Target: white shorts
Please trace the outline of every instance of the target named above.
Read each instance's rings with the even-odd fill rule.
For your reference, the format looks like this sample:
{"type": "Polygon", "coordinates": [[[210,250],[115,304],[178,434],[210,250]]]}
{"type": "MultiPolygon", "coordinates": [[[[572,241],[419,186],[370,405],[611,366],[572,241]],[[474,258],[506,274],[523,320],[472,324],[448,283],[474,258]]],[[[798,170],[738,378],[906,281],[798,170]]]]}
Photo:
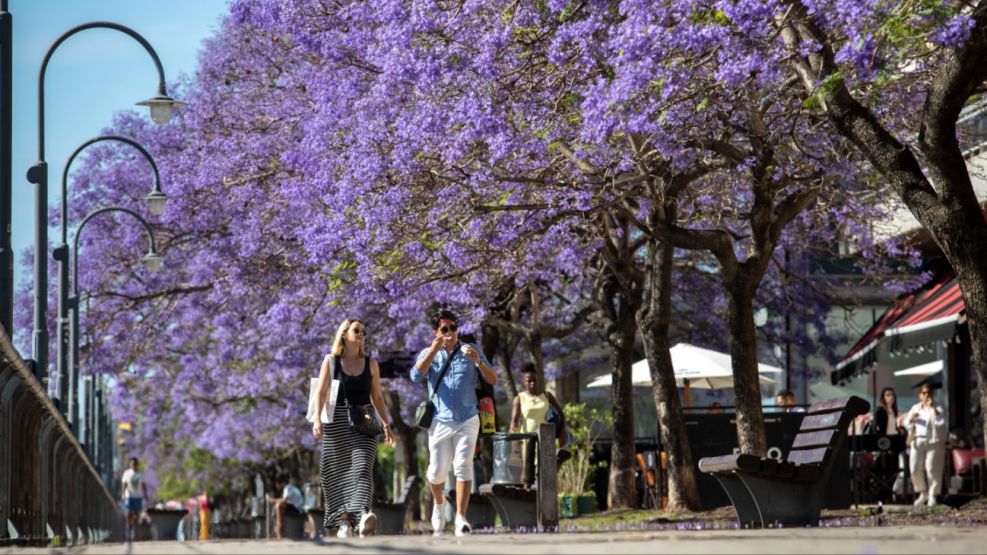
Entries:
{"type": "Polygon", "coordinates": [[[451,461],[457,481],[473,481],[473,461],[479,429],[479,417],[475,416],[464,422],[445,422],[433,421],[428,432],[428,446],[430,454],[430,461],[426,474],[429,483],[438,484],[444,483],[448,474],[451,461]]]}

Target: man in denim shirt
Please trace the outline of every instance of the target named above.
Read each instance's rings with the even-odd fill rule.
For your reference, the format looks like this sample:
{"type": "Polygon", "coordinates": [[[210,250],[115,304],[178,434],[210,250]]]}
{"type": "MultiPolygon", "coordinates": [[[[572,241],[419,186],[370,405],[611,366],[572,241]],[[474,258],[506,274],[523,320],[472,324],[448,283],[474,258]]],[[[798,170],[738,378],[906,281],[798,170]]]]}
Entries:
{"type": "Polygon", "coordinates": [[[428,381],[429,393],[436,386],[434,418],[428,431],[430,460],[426,475],[435,501],[431,521],[434,535],[441,535],[446,525],[443,503],[443,489],[451,462],[456,479],[456,500],[455,535],[460,536],[469,534],[472,528],[465,517],[471,492],[473,476],[473,460],[479,428],[476,390],[480,373],[486,382],[495,385],[498,381],[497,373],[482,354],[473,344],[463,344],[457,352],[455,347],[459,344],[457,316],[449,310],[440,310],[432,319],[434,338],[430,346],[420,352],[411,373],[412,382],[428,381]],[[453,352],[453,357],[441,383],[437,386],[436,380],[445,362],[453,352]]]}

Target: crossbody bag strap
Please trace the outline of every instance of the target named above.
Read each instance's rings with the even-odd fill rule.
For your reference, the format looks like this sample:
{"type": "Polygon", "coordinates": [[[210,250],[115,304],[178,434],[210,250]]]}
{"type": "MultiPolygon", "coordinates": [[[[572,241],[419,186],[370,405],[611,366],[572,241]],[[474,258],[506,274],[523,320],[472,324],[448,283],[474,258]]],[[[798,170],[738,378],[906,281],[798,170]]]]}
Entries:
{"type": "Polygon", "coordinates": [[[430,396],[430,399],[434,400],[435,395],[437,394],[437,389],[441,384],[445,374],[450,366],[452,358],[458,353],[463,343],[459,342],[453,351],[449,356],[443,365],[437,378],[436,385],[432,388],[432,392],[430,396]]]}

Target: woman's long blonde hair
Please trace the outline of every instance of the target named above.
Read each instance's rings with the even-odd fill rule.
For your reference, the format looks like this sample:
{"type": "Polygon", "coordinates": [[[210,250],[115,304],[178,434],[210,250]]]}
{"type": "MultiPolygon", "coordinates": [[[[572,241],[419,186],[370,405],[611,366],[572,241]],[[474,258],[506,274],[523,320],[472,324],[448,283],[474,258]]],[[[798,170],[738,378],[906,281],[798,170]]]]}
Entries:
{"type": "MultiPolygon", "coordinates": [[[[341,356],[344,354],[345,342],[344,335],[354,323],[358,323],[363,324],[365,330],[365,324],[362,320],[353,318],[348,318],[341,323],[337,329],[330,354],[333,356],[341,356]]],[[[365,348],[366,342],[366,335],[364,335],[364,343],[360,348],[360,356],[366,356],[365,348]]]]}

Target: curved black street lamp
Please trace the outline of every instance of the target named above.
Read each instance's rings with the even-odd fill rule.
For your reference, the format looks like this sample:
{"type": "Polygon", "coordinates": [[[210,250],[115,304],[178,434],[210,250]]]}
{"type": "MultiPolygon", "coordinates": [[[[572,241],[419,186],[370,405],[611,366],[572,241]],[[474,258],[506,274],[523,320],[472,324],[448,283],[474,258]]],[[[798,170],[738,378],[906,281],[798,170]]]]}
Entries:
{"type": "Polygon", "coordinates": [[[148,210],[153,215],[158,215],[163,212],[167,197],[161,191],[159,171],[153,158],[144,147],[130,138],[114,135],[107,135],[90,139],[78,146],[69,157],[62,174],[61,191],[61,243],[53,250],[53,257],[58,263],[58,309],[56,378],[57,382],[56,390],[58,397],[66,406],[64,414],[70,423],[76,423],[78,394],[78,370],[69,364],[68,273],[68,250],[67,239],[68,217],[68,176],[72,163],[81,152],[91,145],[101,142],[112,141],[119,142],[132,146],[149,162],[154,175],[154,183],[152,191],[144,197],[148,204],[148,210]]]}
{"type": "MultiPolygon", "coordinates": [[[[71,345],[70,356],[67,364],[78,384],[79,352],[80,333],[79,326],[79,284],[78,275],[79,241],[86,224],[96,216],[110,212],[122,212],[130,215],[137,219],[144,227],[149,241],[149,251],[143,258],[144,265],[151,271],[155,272],[159,270],[163,259],[157,252],[154,234],[152,229],[145,219],[135,212],[124,207],[103,207],[92,212],[82,220],[75,234],[73,246],[73,296],[68,298],[65,304],[69,310],[67,319],[70,323],[69,341],[71,345]]],[[[99,444],[93,440],[94,427],[99,418],[92,412],[96,410],[96,405],[90,404],[85,410],[87,417],[84,432],[76,427],[76,434],[86,434],[79,439],[88,449],[92,460],[99,462],[99,444]]],[[[95,400],[95,383],[93,389],[87,397],[95,400]]],[[[69,393],[70,403],[74,404],[75,395],[69,393]]]]}
{"type": "Polygon", "coordinates": [[[149,43],[140,34],[125,26],[110,22],[89,22],[68,30],[52,43],[44,57],[40,68],[38,82],[38,162],[27,171],[27,180],[35,186],[35,232],[33,349],[34,367],[37,378],[43,381],[48,376],[47,291],[47,206],[48,167],[45,160],[44,91],[46,70],[51,57],[56,49],[68,38],[82,31],[95,28],[102,28],[120,31],[137,40],[151,56],[160,77],[156,96],[137,104],[150,106],[152,120],[156,123],[168,122],[175,107],[184,104],[174,100],[167,94],[164,73],[159,57],[149,43]]]}

